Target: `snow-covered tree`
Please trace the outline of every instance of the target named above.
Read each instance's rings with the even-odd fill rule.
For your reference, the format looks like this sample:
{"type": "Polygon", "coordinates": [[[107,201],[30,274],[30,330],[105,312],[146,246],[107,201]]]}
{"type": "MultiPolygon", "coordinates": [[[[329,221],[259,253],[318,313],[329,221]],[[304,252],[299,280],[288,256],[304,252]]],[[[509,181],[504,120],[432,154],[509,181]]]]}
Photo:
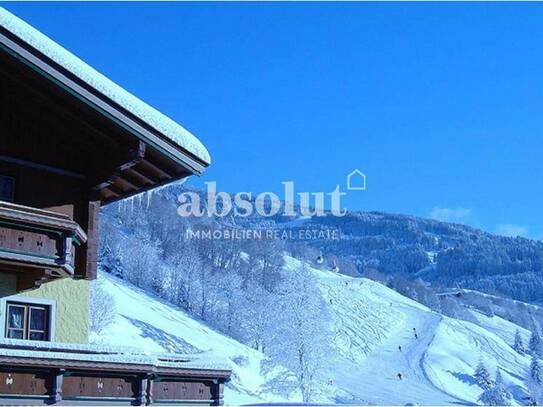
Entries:
{"type": "Polygon", "coordinates": [[[143,229],[139,229],[134,233],[126,236],[122,243],[125,248],[122,259],[123,267],[123,277],[136,286],[144,288],[152,288],[160,295],[159,284],[161,284],[157,275],[157,266],[161,264],[161,251],[158,241],[152,239],[147,231],[143,229]]]}
{"type": "Polygon", "coordinates": [[[477,366],[475,370],[474,377],[476,382],[482,389],[487,390],[491,388],[493,384],[490,374],[487,369],[482,360],[480,359],[477,366]]]}
{"type": "Polygon", "coordinates": [[[532,406],[533,405],[539,405],[543,400],[543,373],[542,368],[537,357],[533,355],[530,366],[526,380],[526,386],[527,386],[532,406]]]}
{"type": "Polygon", "coordinates": [[[543,351],[543,346],[538,327],[534,326],[529,342],[529,349],[531,354],[535,356],[541,357],[543,354],[542,349],[543,351]]]}
{"type": "Polygon", "coordinates": [[[491,406],[508,406],[512,404],[512,395],[507,389],[504,383],[500,370],[498,368],[495,381],[489,388],[485,389],[481,395],[478,400],[484,405],[491,406]]]}
{"type": "Polygon", "coordinates": [[[530,380],[537,384],[538,385],[542,385],[543,383],[543,372],[541,366],[537,357],[533,356],[531,362],[530,366],[529,375],[530,380]]]}
{"type": "Polygon", "coordinates": [[[98,279],[93,281],[90,286],[89,309],[89,328],[93,334],[100,335],[105,328],[115,321],[116,315],[116,308],[114,298],[105,289],[102,280],[98,279]]]}
{"type": "Polygon", "coordinates": [[[278,316],[276,332],[279,336],[273,341],[269,352],[275,360],[292,371],[304,403],[310,403],[316,401],[325,380],[321,375],[323,362],[329,353],[331,338],[329,319],[327,308],[314,278],[306,265],[302,266],[286,274],[279,289],[279,299],[281,306],[281,311],[278,316]]]}
{"type": "Polygon", "coordinates": [[[214,313],[215,317],[211,322],[225,333],[237,339],[241,339],[241,335],[244,315],[242,310],[246,304],[242,287],[242,279],[234,270],[227,270],[221,273],[217,273],[214,277],[216,281],[215,285],[214,296],[215,299],[214,304],[216,309],[214,313]]]}
{"type": "Polygon", "coordinates": [[[520,333],[518,329],[517,328],[515,335],[514,343],[513,348],[516,352],[522,355],[526,354],[526,349],[520,333]]]}
{"type": "Polygon", "coordinates": [[[264,352],[268,352],[268,345],[272,345],[272,337],[273,333],[277,328],[277,319],[279,316],[275,297],[255,281],[249,281],[246,286],[245,291],[245,305],[240,311],[242,315],[241,325],[243,330],[243,341],[253,348],[264,352]]]}
{"type": "Polygon", "coordinates": [[[167,290],[167,294],[171,301],[179,305],[189,312],[194,313],[199,312],[201,317],[201,309],[198,309],[198,304],[201,304],[201,290],[206,288],[202,286],[208,270],[204,265],[195,249],[192,245],[187,243],[186,246],[174,254],[170,260],[173,265],[170,280],[171,289],[167,290]]]}

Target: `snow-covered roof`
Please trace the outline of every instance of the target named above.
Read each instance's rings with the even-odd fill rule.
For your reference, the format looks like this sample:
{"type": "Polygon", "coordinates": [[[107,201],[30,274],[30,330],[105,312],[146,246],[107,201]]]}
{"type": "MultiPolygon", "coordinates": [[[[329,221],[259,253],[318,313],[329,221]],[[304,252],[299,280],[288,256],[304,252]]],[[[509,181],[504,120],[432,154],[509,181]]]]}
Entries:
{"type": "Polygon", "coordinates": [[[208,165],[212,162],[209,153],[203,144],[191,133],[173,120],[130,93],[93,68],[76,56],[34,28],[5,9],[0,6],[0,26],[8,31],[29,46],[38,51],[91,87],[117,104],[160,133],[176,145],[192,154],[208,165]]]}
{"type": "Polygon", "coordinates": [[[146,352],[136,348],[87,344],[76,344],[6,339],[0,339],[0,357],[41,359],[42,360],[56,360],[86,362],[95,362],[141,365],[145,365],[160,369],[162,368],[230,371],[229,366],[220,360],[216,356],[206,352],[191,354],[156,353],[146,352]]]}

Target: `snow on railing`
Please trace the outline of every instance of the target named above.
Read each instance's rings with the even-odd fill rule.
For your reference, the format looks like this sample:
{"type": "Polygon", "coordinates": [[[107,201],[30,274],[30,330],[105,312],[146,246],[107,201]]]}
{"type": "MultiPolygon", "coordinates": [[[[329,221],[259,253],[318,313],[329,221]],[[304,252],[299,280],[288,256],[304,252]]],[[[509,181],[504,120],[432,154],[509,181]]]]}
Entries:
{"type": "Polygon", "coordinates": [[[211,352],[204,352],[187,355],[183,354],[163,353],[151,353],[139,348],[92,344],[80,344],[9,339],[0,339],[0,356],[10,357],[84,361],[148,365],[159,367],[194,369],[205,369],[230,370],[228,364],[221,361],[219,357],[211,352]]]}

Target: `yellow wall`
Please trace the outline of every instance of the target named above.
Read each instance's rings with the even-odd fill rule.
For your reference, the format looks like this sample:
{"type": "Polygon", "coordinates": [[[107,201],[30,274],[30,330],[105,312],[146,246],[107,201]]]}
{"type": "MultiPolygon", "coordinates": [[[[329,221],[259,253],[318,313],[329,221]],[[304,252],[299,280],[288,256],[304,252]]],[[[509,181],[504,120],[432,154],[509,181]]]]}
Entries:
{"type": "MultiPolygon", "coordinates": [[[[89,318],[88,314],[89,306],[89,281],[83,280],[74,280],[70,278],[65,278],[43,284],[42,286],[36,289],[18,293],[18,295],[39,298],[43,298],[55,301],[56,305],[55,326],[55,342],[88,343],[89,318]]],[[[15,279],[10,277],[10,274],[0,273],[0,297],[15,294],[15,279]]]]}

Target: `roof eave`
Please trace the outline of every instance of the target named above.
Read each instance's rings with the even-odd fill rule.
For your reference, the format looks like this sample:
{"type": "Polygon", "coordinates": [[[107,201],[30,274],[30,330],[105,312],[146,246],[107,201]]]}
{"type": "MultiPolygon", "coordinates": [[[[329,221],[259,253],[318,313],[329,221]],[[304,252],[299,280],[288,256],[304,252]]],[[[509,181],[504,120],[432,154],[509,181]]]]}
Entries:
{"type": "Polygon", "coordinates": [[[133,114],[119,106],[113,101],[54,62],[44,55],[16,37],[4,28],[0,26],[0,48],[12,55],[38,73],[59,86],[81,101],[111,120],[144,142],[155,148],[163,154],[189,170],[192,174],[201,175],[209,164],[179,146],[172,143],[167,136],[147,125],[133,114]]]}

